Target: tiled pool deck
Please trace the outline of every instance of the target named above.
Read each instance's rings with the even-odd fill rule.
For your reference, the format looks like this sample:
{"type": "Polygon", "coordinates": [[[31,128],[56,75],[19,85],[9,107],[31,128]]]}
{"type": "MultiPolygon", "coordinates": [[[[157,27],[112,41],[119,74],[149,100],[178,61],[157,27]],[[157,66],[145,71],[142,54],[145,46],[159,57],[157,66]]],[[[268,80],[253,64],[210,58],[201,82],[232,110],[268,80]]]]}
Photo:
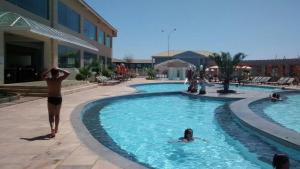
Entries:
{"type": "MultiPolygon", "coordinates": [[[[31,101],[1,108],[0,109],[0,163],[1,169],[19,169],[23,168],[30,169],[102,169],[111,169],[120,168],[123,159],[115,156],[111,156],[115,160],[108,160],[105,151],[101,152],[92,151],[83,141],[81,136],[76,133],[71,123],[71,116],[74,117],[74,112],[75,108],[91,100],[99,99],[114,96],[130,94],[136,91],[127,85],[149,82],[143,79],[138,78],[115,86],[103,86],[67,95],[63,97],[63,106],[61,112],[61,123],[60,130],[55,139],[47,140],[45,135],[49,134],[49,128],[46,102],[46,98],[31,101]],[[117,160],[119,164],[111,162],[117,160]]],[[[245,98],[264,97],[268,95],[260,92],[244,92],[240,93],[227,95],[224,97],[245,98]]],[[[221,96],[214,90],[208,89],[208,95],[216,97],[221,96]]],[[[124,168],[129,168],[130,165],[124,163],[124,168]]],[[[151,81],[154,82],[162,82],[160,81],[151,81]]]]}

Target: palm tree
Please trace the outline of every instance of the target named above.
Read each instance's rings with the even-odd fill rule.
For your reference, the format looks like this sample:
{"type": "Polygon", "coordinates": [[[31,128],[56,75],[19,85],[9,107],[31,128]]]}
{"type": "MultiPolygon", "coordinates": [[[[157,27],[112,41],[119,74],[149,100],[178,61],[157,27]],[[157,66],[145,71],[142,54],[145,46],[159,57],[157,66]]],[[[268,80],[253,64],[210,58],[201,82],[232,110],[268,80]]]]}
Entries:
{"type": "Polygon", "coordinates": [[[235,67],[247,56],[243,53],[238,53],[236,54],[232,57],[230,53],[228,52],[221,52],[221,54],[215,53],[214,53],[208,57],[211,59],[216,63],[219,68],[220,76],[223,82],[224,91],[222,92],[227,93],[229,92],[229,84],[233,74],[235,67]]]}

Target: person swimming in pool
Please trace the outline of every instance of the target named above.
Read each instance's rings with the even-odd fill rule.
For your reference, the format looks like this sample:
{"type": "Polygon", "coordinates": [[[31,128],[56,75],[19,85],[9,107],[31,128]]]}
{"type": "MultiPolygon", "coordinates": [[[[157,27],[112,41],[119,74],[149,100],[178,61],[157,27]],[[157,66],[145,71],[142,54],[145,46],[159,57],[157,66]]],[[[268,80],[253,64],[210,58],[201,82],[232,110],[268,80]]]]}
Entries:
{"type": "Polygon", "coordinates": [[[193,137],[193,130],[190,128],[186,128],[188,129],[185,129],[184,133],[184,137],[180,137],[179,140],[181,142],[187,142],[185,143],[190,142],[195,140],[193,139],[199,139],[205,142],[209,142],[207,140],[197,137],[193,137]]]}
{"type": "Polygon", "coordinates": [[[281,95],[277,93],[273,93],[271,96],[271,101],[275,102],[276,101],[281,101],[282,100],[280,96],[281,95]]]}
{"type": "Polygon", "coordinates": [[[54,67],[54,68],[48,70],[43,73],[42,78],[47,82],[48,90],[48,109],[49,121],[51,129],[51,131],[50,138],[55,137],[55,135],[58,131],[58,128],[60,116],[60,111],[62,102],[61,89],[61,85],[62,81],[66,79],[70,74],[68,71],[58,68],[54,67]],[[62,75],[60,76],[59,72],[60,73],[61,71],[62,75]],[[49,77],[49,72],[51,75],[51,77],[49,77]],[[55,126],[54,128],[54,124],[55,122],[55,126]]]}
{"type": "Polygon", "coordinates": [[[190,128],[189,128],[185,130],[184,133],[184,137],[179,138],[180,141],[185,142],[189,142],[194,140],[193,135],[193,130],[190,128]]]}

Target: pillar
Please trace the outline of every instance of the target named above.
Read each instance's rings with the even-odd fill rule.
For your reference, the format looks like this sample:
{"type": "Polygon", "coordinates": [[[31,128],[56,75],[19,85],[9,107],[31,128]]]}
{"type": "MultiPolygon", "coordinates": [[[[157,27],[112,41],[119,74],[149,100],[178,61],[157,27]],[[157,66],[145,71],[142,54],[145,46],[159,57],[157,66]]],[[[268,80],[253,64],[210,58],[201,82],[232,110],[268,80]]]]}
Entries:
{"type": "Polygon", "coordinates": [[[50,40],[51,54],[51,66],[54,67],[58,67],[58,44],[56,40],[52,39],[50,40]]]}
{"type": "Polygon", "coordinates": [[[5,78],[4,70],[4,66],[5,50],[5,45],[4,32],[2,31],[0,31],[0,84],[4,84],[4,76],[5,78]]]}
{"type": "Polygon", "coordinates": [[[81,49],[80,52],[80,67],[83,68],[84,66],[84,50],[81,49]]]}

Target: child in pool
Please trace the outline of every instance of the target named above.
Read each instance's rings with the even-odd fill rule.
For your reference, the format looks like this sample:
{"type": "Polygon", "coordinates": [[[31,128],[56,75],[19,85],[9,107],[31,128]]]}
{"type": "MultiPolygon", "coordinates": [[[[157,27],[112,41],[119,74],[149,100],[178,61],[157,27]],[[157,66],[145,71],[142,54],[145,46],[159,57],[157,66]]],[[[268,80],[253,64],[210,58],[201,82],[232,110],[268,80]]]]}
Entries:
{"type": "Polygon", "coordinates": [[[187,128],[184,132],[184,137],[180,137],[179,140],[180,142],[184,142],[188,143],[189,142],[194,141],[194,139],[200,139],[205,142],[209,142],[206,140],[201,138],[195,137],[193,137],[193,130],[191,128],[187,128]]]}

